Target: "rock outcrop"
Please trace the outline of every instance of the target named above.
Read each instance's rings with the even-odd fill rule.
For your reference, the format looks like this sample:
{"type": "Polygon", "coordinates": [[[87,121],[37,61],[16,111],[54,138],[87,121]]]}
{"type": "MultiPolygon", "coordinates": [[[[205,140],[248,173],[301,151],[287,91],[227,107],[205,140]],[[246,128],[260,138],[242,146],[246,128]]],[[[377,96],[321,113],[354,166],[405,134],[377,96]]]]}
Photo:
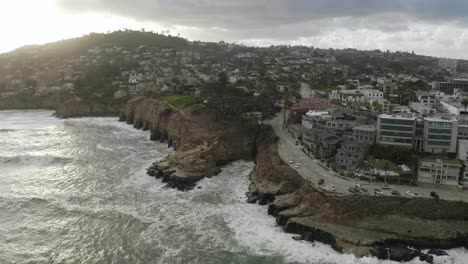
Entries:
{"type": "Polygon", "coordinates": [[[178,109],[160,100],[138,97],[129,101],[121,112],[120,121],[126,122],[138,129],[149,130],[151,139],[167,142],[169,147],[176,149],[176,153],[159,162],[154,163],[148,170],[149,175],[160,178],[170,186],[182,190],[192,189],[198,180],[218,174],[220,171],[218,167],[236,160],[247,159],[252,159],[255,139],[255,131],[238,122],[216,122],[211,114],[207,112],[199,113],[190,109],[178,109]]]}
{"type": "Polygon", "coordinates": [[[392,197],[373,197],[362,195],[345,195],[341,196],[324,193],[303,178],[280,158],[277,151],[277,138],[273,130],[269,127],[264,127],[257,138],[257,147],[256,166],[250,175],[251,183],[248,199],[251,203],[257,201],[262,204],[268,204],[268,211],[287,232],[299,234],[303,240],[324,242],[340,252],[351,252],[359,256],[372,255],[385,259],[387,258],[398,261],[411,259],[417,257],[428,262],[432,262],[432,257],[426,254],[421,253],[419,249],[445,249],[465,246],[468,236],[468,203],[461,202],[416,198],[392,197]]]}

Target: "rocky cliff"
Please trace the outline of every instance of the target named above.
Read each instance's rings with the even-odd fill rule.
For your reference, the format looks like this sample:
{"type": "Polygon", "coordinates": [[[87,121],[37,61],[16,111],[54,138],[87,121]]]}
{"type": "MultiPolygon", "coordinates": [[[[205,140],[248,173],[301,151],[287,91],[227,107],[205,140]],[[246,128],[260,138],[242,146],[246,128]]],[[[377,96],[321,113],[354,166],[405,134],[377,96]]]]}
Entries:
{"type": "Polygon", "coordinates": [[[57,117],[63,118],[80,117],[96,117],[113,116],[117,117],[120,113],[122,108],[125,104],[125,101],[116,100],[108,101],[88,100],[84,100],[80,98],[74,97],[60,102],[55,106],[56,112],[57,117]]]}
{"type": "Polygon", "coordinates": [[[389,258],[396,261],[409,260],[415,257],[431,262],[432,256],[419,252],[420,249],[433,248],[443,249],[468,246],[468,203],[420,198],[388,197],[379,197],[359,195],[352,195],[340,196],[323,193],[309,182],[305,180],[294,170],[289,167],[279,156],[277,150],[277,138],[273,130],[269,127],[264,127],[257,138],[257,147],[256,166],[250,177],[252,183],[250,188],[249,201],[254,203],[258,200],[260,204],[268,204],[269,208],[268,212],[275,217],[278,224],[284,227],[285,232],[300,234],[301,239],[309,241],[319,241],[329,244],[338,251],[352,252],[360,256],[371,254],[384,259],[389,258]]]}
{"type": "Polygon", "coordinates": [[[170,186],[182,190],[193,188],[198,180],[215,175],[220,171],[218,167],[233,161],[243,159],[252,159],[255,139],[255,131],[239,122],[216,122],[210,113],[189,108],[184,110],[178,109],[160,100],[138,97],[129,101],[121,112],[120,121],[124,121],[139,129],[150,130],[151,139],[167,142],[169,146],[177,150],[175,154],[168,157],[162,161],[154,163],[148,170],[149,175],[160,178],[170,186]]]}

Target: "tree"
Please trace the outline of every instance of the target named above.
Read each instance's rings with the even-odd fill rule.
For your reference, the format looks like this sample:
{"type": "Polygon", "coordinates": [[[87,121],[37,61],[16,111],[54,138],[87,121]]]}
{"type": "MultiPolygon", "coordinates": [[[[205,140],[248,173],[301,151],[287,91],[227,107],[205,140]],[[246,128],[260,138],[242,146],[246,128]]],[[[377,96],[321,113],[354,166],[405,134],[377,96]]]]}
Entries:
{"type": "Polygon", "coordinates": [[[461,103],[464,107],[465,109],[465,113],[468,105],[468,97],[466,97],[462,99],[461,103]]]}

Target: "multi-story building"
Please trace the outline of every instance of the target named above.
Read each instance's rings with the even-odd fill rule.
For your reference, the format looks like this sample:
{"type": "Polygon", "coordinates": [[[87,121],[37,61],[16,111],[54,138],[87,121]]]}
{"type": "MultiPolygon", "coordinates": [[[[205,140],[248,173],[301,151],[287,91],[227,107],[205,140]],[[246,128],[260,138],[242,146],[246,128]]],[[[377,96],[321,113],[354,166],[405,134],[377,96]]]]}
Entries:
{"type": "Polygon", "coordinates": [[[338,100],[345,102],[361,103],[365,103],[365,97],[364,93],[360,90],[343,90],[338,92],[338,100]]]}
{"type": "Polygon", "coordinates": [[[457,158],[463,162],[465,166],[465,168],[461,178],[460,177],[460,182],[463,187],[468,188],[468,170],[466,167],[468,164],[468,140],[466,139],[460,139],[458,140],[457,149],[457,158]]]}
{"type": "Polygon", "coordinates": [[[308,111],[307,113],[302,116],[302,123],[303,127],[307,129],[311,129],[314,128],[316,123],[321,123],[326,124],[326,120],[331,120],[332,118],[328,111],[308,111]]]}
{"type": "Polygon", "coordinates": [[[377,102],[380,104],[382,104],[384,100],[384,96],[382,91],[371,89],[354,89],[352,90],[334,90],[330,92],[329,98],[333,100],[337,100],[345,102],[362,103],[370,103],[377,102]]]}
{"type": "Polygon", "coordinates": [[[458,127],[458,123],[456,119],[452,117],[435,117],[437,118],[429,117],[425,117],[424,120],[424,151],[428,153],[440,154],[443,153],[456,153],[457,141],[458,127]]]}
{"type": "Polygon", "coordinates": [[[421,159],[419,163],[418,178],[418,182],[449,185],[458,185],[459,181],[460,173],[462,166],[458,160],[440,159],[421,159]]]}
{"type": "Polygon", "coordinates": [[[433,104],[437,102],[436,96],[433,94],[429,92],[423,91],[417,91],[416,94],[418,101],[418,102],[426,104],[433,104]]]}
{"type": "Polygon", "coordinates": [[[353,133],[353,138],[355,142],[371,145],[375,143],[376,139],[377,131],[375,127],[370,125],[363,125],[361,126],[357,126],[353,128],[352,127],[353,133]]]}
{"type": "Polygon", "coordinates": [[[356,169],[359,165],[359,161],[365,159],[369,146],[369,145],[359,143],[352,140],[348,140],[343,142],[338,150],[335,156],[335,166],[336,170],[341,171],[345,171],[350,172],[356,169]]]}
{"type": "Polygon", "coordinates": [[[436,84],[441,92],[443,92],[447,94],[454,94],[455,89],[459,89],[464,91],[468,91],[468,80],[464,79],[453,79],[447,82],[439,82],[436,84]]]}
{"type": "Polygon", "coordinates": [[[326,127],[328,131],[340,133],[341,132],[349,131],[350,130],[356,125],[356,121],[354,120],[338,119],[334,119],[336,120],[330,120],[326,122],[326,127]]]}
{"type": "Polygon", "coordinates": [[[326,159],[334,156],[338,147],[340,142],[344,141],[344,139],[326,131],[321,129],[309,129],[305,130],[302,136],[302,142],[306,149],[310,154],[319,158],[326,159]]]}
{"type": "Polygon", "coordinates": [[[411,114],[406,115],[382,115],[378,117],[377,135],[377,143],[383,145],[389,145],[411,147],[418,151],[435,154],[456,153],[457,141],[458,132],[459,133],[457,120],[451,116],[445,116],[418,118],[411,114]]]}
{"type": "Polygon", "coordinates": [[[381,115],[378,117],[377,130],[377,140],[378,144],[387,145],[391,145],[409,147],[413,147],[413,139],[415,134],[416,128],[416,117],[411,114],[406,115],[381,115]]]}

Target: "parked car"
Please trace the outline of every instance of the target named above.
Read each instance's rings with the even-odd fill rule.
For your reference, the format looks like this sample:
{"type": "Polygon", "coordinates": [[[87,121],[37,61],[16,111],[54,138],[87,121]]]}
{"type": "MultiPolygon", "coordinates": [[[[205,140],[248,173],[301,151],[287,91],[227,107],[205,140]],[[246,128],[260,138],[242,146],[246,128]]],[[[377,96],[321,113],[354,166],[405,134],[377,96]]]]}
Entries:
{"type": "Polygon", "coordinates": [[[410,196],[414,197],[415,195],[413,192],[409,191],[408,191],[405,193],[409,196],[410,196]]]}
{"type": "Polygon", "coordinates": [[[385,185],[381,188],[385,190],[391,189],[391,187],[387,184],[383,184],[385,185]]]}
{"type": "Polygon", "coordinates": [[[361,188],[362,187],[361,184],[357,183],[358,184],[355,184],[356,189],[357,188],[361,188]]]}
{"type": "Polygon", "coordinates": [[[352,193],[356,193],[356,189],[357,188],[351,187],[347,190],[352,193]]]}
{"type": "Polygon", "coordinates": [[[295,162],[295,161],[291,159],[290,161],[289,159],[289,164],[294,164],[295,162]]]}
{"type": "Polygon", "coordinates": [[[365,188],[361,187],[360,189],[359,187],[360,192],[368,194],[368,190],[365,188]]]}
{"type": "Polygon", "coordinates": [[[335,192],[336,190],[335,186],[331,186],[330,189],[330,191],[335,192]]]}
{"type": "Polygon", "coordinates": [[[375,189],[374,192],[374,194],[380,196],[384,195],[384,192],[383,191],[379,189],[375,189]]]}
{"type": "Polygon", "coordinates": [[[300,168],[300,164],[298,163],[295,165],[293,166],[297,169],[300,168]]]}
{"type": "Polygon", "coordinates": [[[390,193],[395,196],[400,196],[401,195],[398,191],[394,190],[390,193]]]}
{"type": "Polygon", "coordinates": [[[440,198],[438,194],[436,192],[432,191],[431,193],[430,191],[430,196],[434,198],[439,199],[440,198]]]}
{"type": "Polygon", "coordinates": [[[320,179],[318,182],[318,184],[319,186],[323,184],[324,183],[324,179],[320,179]]]}

